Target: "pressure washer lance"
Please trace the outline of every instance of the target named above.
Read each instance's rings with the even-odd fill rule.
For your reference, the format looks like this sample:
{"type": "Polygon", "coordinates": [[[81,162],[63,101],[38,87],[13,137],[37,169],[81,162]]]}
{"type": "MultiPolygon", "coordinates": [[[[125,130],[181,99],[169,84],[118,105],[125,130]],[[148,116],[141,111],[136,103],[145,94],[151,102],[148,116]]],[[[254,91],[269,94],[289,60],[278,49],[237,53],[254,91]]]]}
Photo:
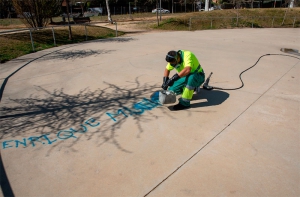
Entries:
{"type": "Polygon", "coordinates": [[[204,84],[203,83],[203,88],[207,90],[212,90],[213,88],[214,87],[210,86],[209,85],[210,78],[213,73],[212,71],[209,76],[206,80],[204,84]]]}

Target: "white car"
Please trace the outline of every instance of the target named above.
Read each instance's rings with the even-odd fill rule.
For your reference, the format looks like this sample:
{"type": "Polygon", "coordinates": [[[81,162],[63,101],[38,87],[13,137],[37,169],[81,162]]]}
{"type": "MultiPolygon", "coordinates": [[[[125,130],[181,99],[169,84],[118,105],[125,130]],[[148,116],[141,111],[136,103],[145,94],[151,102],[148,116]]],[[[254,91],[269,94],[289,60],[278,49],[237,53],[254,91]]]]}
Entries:
{"type": "Polygon", "coordinates": [[[87,17],[98,16],[102,14],[102,8],[98,7],[99,8],[88,8],[87,12],[84,12],[84,17],[87,17]]]}
{"type": "Polygon", "coordinates": [[[158,13],[156,12],[161,13],[170,13],[170,11],[166,9],[160,8],[155,8],[157,9],[153,9],[152,12],[153,13],[158,13]]]}

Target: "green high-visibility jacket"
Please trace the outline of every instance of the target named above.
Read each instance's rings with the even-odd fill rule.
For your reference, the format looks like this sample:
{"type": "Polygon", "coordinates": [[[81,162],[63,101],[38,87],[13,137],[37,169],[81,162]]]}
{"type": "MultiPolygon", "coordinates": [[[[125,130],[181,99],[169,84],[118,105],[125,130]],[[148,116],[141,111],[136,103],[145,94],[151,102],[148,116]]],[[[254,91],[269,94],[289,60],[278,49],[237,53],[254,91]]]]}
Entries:
{"type": "Polygon", "coordinates": [[[191,67],[191,73],[194,73],[195,71],[198,67],[199,66],[201,67],[198,71],[198,72],[202,72],[202,68],[199,62],[195,55],[191,52],[186,50],[179,50],[178,53],[179,51],[181,61],[179,63],[176,67],[171,66],[171,64],[169,63],[167,64],[166,69],[170,71],[174,69],[174,68],[176,69],[178,73],[182,71],[185,67],[191,67]]]}

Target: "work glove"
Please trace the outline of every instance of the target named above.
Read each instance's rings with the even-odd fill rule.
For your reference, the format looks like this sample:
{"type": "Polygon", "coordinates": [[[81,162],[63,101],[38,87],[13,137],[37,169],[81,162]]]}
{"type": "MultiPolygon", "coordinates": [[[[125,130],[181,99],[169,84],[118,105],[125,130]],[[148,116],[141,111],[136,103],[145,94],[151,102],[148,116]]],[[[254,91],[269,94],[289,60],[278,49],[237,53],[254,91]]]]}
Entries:
{"type": "Polygon", "coordinates": [[[162,87],[169,79],[169,77],[163,77],[163,82],[162,87]]]}
{"type": "MultiPolygon", "coordinates": [[[[167,89],[164,89],[166,83],[169,79],[169,77],[163,77],[163,83],[161,87],[165,90],[167,89]]],[[[168,86],[167,85],[167,87],[168,87],[168,86]]]]}
{"type": "Polygon", "coordinates": [[[163,89],[166,90],[167,90],[168,86],[172,86],[174,83],[176,81],[180,78],[178,74],[176,72],[176,74],[165,82],[162,86],[163,89]]]}

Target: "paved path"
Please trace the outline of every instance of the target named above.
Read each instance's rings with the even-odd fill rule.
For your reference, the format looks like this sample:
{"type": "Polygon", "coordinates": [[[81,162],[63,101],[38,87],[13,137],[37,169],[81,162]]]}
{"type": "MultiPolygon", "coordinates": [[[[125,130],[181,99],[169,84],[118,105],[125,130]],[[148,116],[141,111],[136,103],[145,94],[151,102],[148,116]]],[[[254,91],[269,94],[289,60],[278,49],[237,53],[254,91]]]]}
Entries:
{"type": "MultiPolygon", "coordinates": [[[[102,23],[93,23],[93,25],[98,26],[105,27],[110,29],[124,32],[128,35],[134,34],[158,32],[162,32],[163,30],[158,30],[160,29],[155,30],[145,27],[142,26],[143,22],[144,21],[127,21],[123,22],[119,22],[112,24],[106,23],[108,22],[102,23]]],[[[148,25],[152,22],[148,21],[148,25]]],[[[165,32],[167,32],[167,31],[163,31],[165,32]]]]}
{"type": "MultiPolygon", "coordinates": [[[[7,179],[15,196],[199,196],[300,196],[300,139],[299,129],[300,112],[300,60],[280,51],[281,47],[299,49],[300,37],[300,29],[236,29],[234,30],[213,30],[190,32],[163,32],[147,34],[138,34],[105,40],[93,41],[50,49],[21,57],[0,66],[0,79],[7,82],[2,97],[0,108],[1,113],[0,128],[1,155],[7,179]],[[233,91],[218,90],[208,91],[202,89],[198,95],[194,95],[191,109],[174,112],[167,106],[160,106],[152,103],[147,100],[154,91],[159,90],[165,65],[165,55],[168,50],[186,49],[193,51],[198,57],[207,75],[213,72],[210,85],[226,88],[240,87],[239,73],[255,64],[259,57],[265,54],[281,54],[262,57],[256,66],[242,75],[245,86],[241,89],[233,91]]],[[[10,193],[5,189],[4,194],[10,193]]]]}

